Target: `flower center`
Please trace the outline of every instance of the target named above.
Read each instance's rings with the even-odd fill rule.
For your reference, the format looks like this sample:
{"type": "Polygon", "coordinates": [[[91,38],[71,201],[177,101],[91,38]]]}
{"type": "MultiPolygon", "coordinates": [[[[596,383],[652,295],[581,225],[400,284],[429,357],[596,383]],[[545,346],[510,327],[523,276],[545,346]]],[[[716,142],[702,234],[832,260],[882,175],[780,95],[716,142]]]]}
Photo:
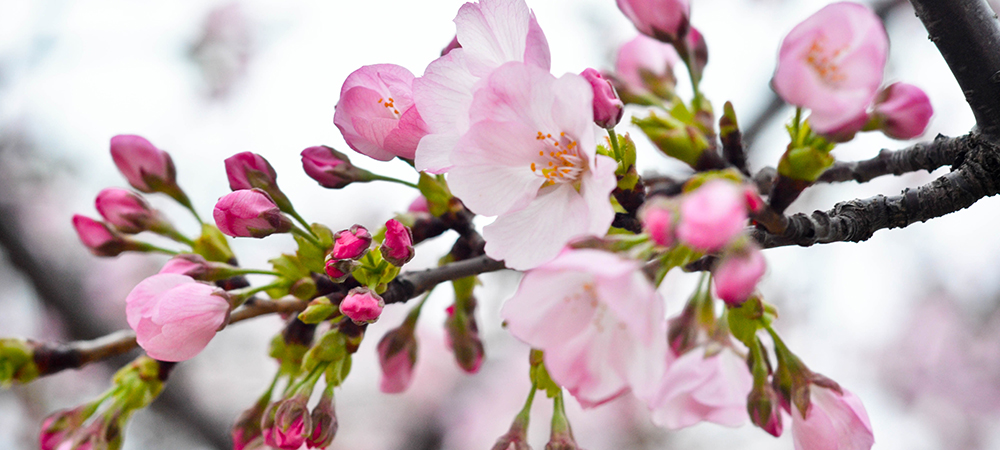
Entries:
{"type": "Polygon", "coordinates": [[[390,111],[395,115],[397,119],[401,116],[400,112],[394,104],[394,100],[392,97],[388,97],[387,101],[382,98],[378,99],[377,103],[383,106],[390,111]]]}
{"type": "Polygon", "coordinates": [[[842,47],[831,51],[826,45],[826,40],[825,36],[818,36],[812,43],[806,55],[806,61],[827,84],[835,85],[845,80],[846,78],[845,74],[841,71],[837,60],[846,47],[842,47]]]}
{"type": "Polygon", "coordinates": [[[531,163],[530,167],[532,172],[546,180],[542,187],[550,186],[556,184],[572,183],[577,181],[586,169],[586,159],[580,155],[578,142],[573,140],[563,132],[556,137],[539,131],[535,139],[545,146],[538,151],[538,157],[536,161],[531,163]]]}

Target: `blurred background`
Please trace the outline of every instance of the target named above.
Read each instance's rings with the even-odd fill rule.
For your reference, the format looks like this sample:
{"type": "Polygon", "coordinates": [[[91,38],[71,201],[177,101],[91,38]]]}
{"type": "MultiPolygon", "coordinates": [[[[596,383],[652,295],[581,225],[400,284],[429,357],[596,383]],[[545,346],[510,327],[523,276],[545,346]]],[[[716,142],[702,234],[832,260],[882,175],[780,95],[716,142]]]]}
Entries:
{"type": "MultiPolygon", "coordinates": [[[[93,338],[125,326],[124,297],[138,281],[156,272],[166,258],[130,255],[98,260],[80,245],[69,221],[74,213],[96,216],[92,199],[105,186],[127,186],[109,158],[108,139],[117,134],[140,134],[173,155],[180,183],[205,217],[228,188],[222,159],[249,150],[265,156],[278,171],[280,185],[307,219],[341,230],[357,222],[373,229],[409,204],[417,193],[397,184],[354,185],[339,191],[321,189],[302,172],[298,152],[320,143],[350,152],[331,120],[343,79],[363,64],[396,63],[419,75],[454,35],[453,18],[462,0],[411,1],[275,0],[145,2],[134,0],[0,0],[0,335],[55,341],[93,338]]],[[[778,326],[787,343],[812,369],[833,378],[862,398],[870,414],[878,450],[1000,449],[1000,261],[1000,200],[988,197],[965,211],[901,230],[879,231],[869,242],[767,250],[769,269],[761,292],[781,310],[778,326]]],[[[506,430],[528,391],[527,348],[500,329],[499,307],[517,285],[516,273],[484,275],[478,318],[488,359],[476,377],[461,373],[444,344],[444,309],[451,301],[446,288],[432,297],[419,324],[420,352],[414,385],[403,395],[380,394],[374,348],[382,332],[400,323],[408,307],[395,305],[373,326],[336,401],[340,427],[333,449],[486,449],[506,430]]],[[[227,328],[196,358],[177,367],[162,398],[133,419],[124,441],[127,449],[227,449],[230,423],[267,387],[276,365],[266,356],[267,342],[283,325],[277,317],[263,317],[227,328]]],[[[797,23],[828,2],[809,0],[694,0],[692,22],[706,37],[711,57],[702,88],[717,108],[732,100],[749,142],[752,168],[775,165],[788,140],[781,125],[792,116],[768,87],[781,38],[797,23]]],[[[570,415],[579,442],[588,449],[792,449],[790,432],[778,440],[749,425],[737,430],[706,424],[675,432],[654,428],[642,407],[626,397],[586,412],[570,401],[570,415]]],[[[926,136],[964,134],[975,124],[960,91],[907,1],[874,4],[884,14],[892,48],[885,82],[907,81],[928,92],[936,112],[926,136]]],[[[611,0],[528,0],[551,45],[554,74],[611,68],[616,48],[637,34],[611,0]]],[[[137,354],[53,376],[0,392],[0,449],[35,449],[41,418],[55,410],[74,406],[104,391],[110,374],[137,354]]],[[[840,200],[899,192],[939,176],[922,172],[871,181],[814,187],[791,206],[792,212],[827,209],[840,200]]],[[[294,247],[288,235],[258,240],[232,242],[243,266],[264,268],[268,258],[294,247]]],[[[907,146],[870,133],[834,150],[842,160],[870,158],[880,149],[907,146]]],[[[672,273],[661,288],[671,311],[678,311],[696,281],[692,275],[672,273]]],[[[640,171],[673,173],[677,168],[638,135],[640,171]]],[[[531,437],[534,448],[545,446],[551,404],[536,400],[531,437]]],[[[413,267],[430,266],[451,246],[452,235],[419,246],[413,267]]],[[[417,178],[403,162],[380,163],[352,153],[358,166],[409,180],[417,178]]],[[[167,212],[180,229],[192,235],[198,228],[189,215],[166,199],[154,196],[151,203],[167,212]]]]}

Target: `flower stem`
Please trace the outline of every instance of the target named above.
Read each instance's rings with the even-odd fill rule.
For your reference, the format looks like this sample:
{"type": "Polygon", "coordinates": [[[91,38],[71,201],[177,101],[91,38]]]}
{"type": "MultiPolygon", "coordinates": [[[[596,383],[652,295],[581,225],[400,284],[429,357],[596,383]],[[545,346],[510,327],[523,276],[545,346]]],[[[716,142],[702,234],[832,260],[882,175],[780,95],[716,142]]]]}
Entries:
{"type": "Polygon", "coordinates": [[[416,184],[395,178],[381,175],[373,174],[373,180],[378,180],[391,182],[404,185],[413,188],[418,189],[418,186],[416,184]]]}
{"type": "Polygon", "coordinates": [[[622,155],[616,132],[612,129],[608,129],[607,132],[609,136],[609,141],[611,145],[615,158],[619,163],[623,163],[623,155],[622,155]]]}
{"type": "Polygon", "coordinates": [[[290,215],[300,223],[308,233],[314,237],[318,238],[319,236],[315,234],[315,233],[312,229],[311,225],[303,218],[293,209],[287,212],[290,215]]]}
{"type": "Polygon", "coordinates": [[[280,279],[279,280],[262,286],[245,288],[233,290],[228,292],[233,299],[233,307],[234,309],[246,302],[246,300],[257,293],[268,290],[269,289],[282,287],[288,284],[288,280],[280,279]]]}
{"type": "Polygon", "coordinates": [[[293,225],[290,231],[293,234],[301,237],[305,240],[312,244],[317,248],[321,250],[326,250],[322,243],[315,237],[310,233],[312,232],[307,232],[298,227],[293,225]]]}

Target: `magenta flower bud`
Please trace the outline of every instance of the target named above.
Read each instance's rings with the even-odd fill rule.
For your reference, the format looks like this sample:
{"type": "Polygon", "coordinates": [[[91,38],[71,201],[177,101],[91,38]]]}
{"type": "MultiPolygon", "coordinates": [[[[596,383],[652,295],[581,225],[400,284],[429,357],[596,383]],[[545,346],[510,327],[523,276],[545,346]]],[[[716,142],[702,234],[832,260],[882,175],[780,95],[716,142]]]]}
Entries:
{"type": "Polygon", "coordinates": [[[781,412],[781,403],[773,387],[767,383],[754,386],[747,399],[747,409],[752,422],[759,427],[775,437],[779,437],[783,432],[783,418],[781,412]]]}
{"type": "Polygon", "coordinates": [[[358,168],[351,163],[348,156],[329,147],[323,146],[314,146],[306,149],[301,152],[303,168],[307,175],[317,181],[321,186],[332,189],[340,189],[353,182],[366,182],[374,179],[372,174],[365,170],[358,168]]]}
{"type": "Polygon", "coordinates": [[[176,274],[157,274],[143,280],[126,297],[126,315],[129,326],[136,331],[137,341],[150,357],[163,361],[182,361],[192,358],[204,349],[217,332],[228,320],[231,305],[229,296],[222,290],[209,284],[198,282],[187,276],[176,274]]]}
{"type": "Polygon", "coordinates": [[[231,436],[233,443],[233,450],[246,450],[254,448],[252,446],[255,440],[261,439],[262,435],[262,422],[264,413],[267,406],[266,401],[259,401],[250,408],[244,411],[237,419],[231,431],[231,436]]]}
{"type": "Polygon", "coordinates": [[[742,248],[727,253],[719,264],[712,272],[717,296],[723,300],[730,306],[739,306],[750,297],[760,279],[766,271],[766,261],[760,249],[755,244],[747,244],[742,248]]]}
{"type": "Polygon", "coordinates": [[[248,237],[261,238],[276,233],[288,232],[292,226],[290,219],[283,215],[278,207],[268,194],[259,188],[235,191],[220,198],[215,207],[213,214],[217,227],[225,234],[235,237],[248,237]]]}
{"type": "Polygon", "coordinates": [[[757,191],[756,188],[749,185],[746,185],[743,190],[747,210],[752,213],[760,212],[764,207],[765,203],[757,191]]]}
{"type": "Polygon", "coordinates": [[[361,266],[361,263],[352,259],[333,259],[328,257],[325,262],[324,269],[326,273],[333,281],[338,283],[342,282],[357,268],[361,266]]]}
{"type": "Polygon", "coordinates": [[[383,258],[395,266],[400,267],[411,260],[415,254],[413,246],[413,238],[412,231],[407,227],[395,219],[391,219],[385,223],[386,229],[385,237],[379,249],[383,258]]]}
{"type": "Polygon", "coordinates": [[[617,94],[610,81],[606,79],[596,70],[592,68],[587,68],[580,75],[586,79],[590,84],[593,90],[593,106],[594,120],[597,125],[606,129],[613,129],[620,121],[624,112],[624,104],[617,94]]]}
{"type": "Polygon", "coordinates": [[[150,230],[154,230],[162,226],[163,221],[159,214],[140,196],[126,189],[114,188],[108,188],[101,191],[96,198],[95,203],[96,209],[107,222],[114,225],[116,229],[124,233],[132,234],[150,230]]]}
{"type": "Polygon", "coordinates": [[[920,88],[906,83],[895,83],[882,90],[877,97],[875,104],[873,118],[887,136],[897,139],[912,139],[923,134],[933,113],[929,98],[920,88]]]}
{"type": "Polygon", "coordinates": [[[342,300],[339,307],[342,314],[348,317],[358,324],[373,323],[378,319],[385,305],[384,300],[377,294],[366,287],[357,287],[348,292],[347,296],[342,300]]]}
{"type": "Polygon", "coordinates": [[[380,365],[382,370],[382,377],[380,383],[380,390],[385,393],[397,393],[405,391],[412,381],[413,371],[417,356],[417,342],[415,337],[413,324],[406,322],[403,325],[387,332],[379,342],[377,347],[380,365]]]}
{"type": "Polygon", "coordinates": [[[137,249],[135,243],[126,239],[123,235],[109,228],[106,224],[81,215],[74,215],[72,222],[75,229],[81,241],[95,256],[110,257],[116,256],[125,251],[137,249]]]}
{"type": "Polygon", "coordinates": [[[85,405],[70,409],[57,411],[44,419],[39,437],[39,450],[54,450],[60,447],[60,445],[70,441],[73,433],[79,428],[90,415],[85,405]]]}
{"type": "Polygon", "coordinates": [[[715,251],[726,245],[742,231],[747,221],[747,215],[745,198],[739,188],[731,182],[720,180],[713,180],[707,182],[683,198],[680,209],[681,216],[677,229],[677,235],[680,240],[691,247],[705,251],[715,251]]]}
{"type": "Polygon", "coordinates": [[[333,238],[333,247],[330,253],[330,258],[339,260],[342,259],[360,259],[367,251],[372,241],[372,237],[369,232],[365,227],[356,224],[349,229],[340,231],[335,234],[333,238]]]}
{"type": "Polygon", "coordinates": [[[332,442],[335,436],[339,426],[334,407],[334,400],[332,392],[324,392],[317,405],[313,410],[311,415],[312,429],[310,434],[306,441],[306,445],[311,449],[316,448],[327,448],[332,442]]]}
{"type": "Polygon", "coordinates": [[[265,188],[272,186],[276,188],[276,172],[266,159],[259,155],[251,152],[242,152],[225,159],[225,166],[230,187],[233,191],[257,188],[268,190],[265,188]]]}
{"type": "Polygon", "coordinates": [[[484,360],[485,350],[478,332],[478,327],[475,317],[476,302],[474,298],[468,298],[465,310],[462,314],[457,314],[455,305],[450,306],[446,311],[448,316],[445,323],[446,331],[446,344],[453,352],[459,367],[468,373],[474,374],[478,372],[484,360]]]}
{"type": "Polygon", "coordinates": [[[643,229],[650,237],[650,239],[658,245],[665,247],[669,247],[673,245],[674,241],[674,226],[673,222],[675,214],[667,204],[658,203],[650,203],[642,212],[643,229]]]}
{"type": "Polygon", "coordinates": [[[262,425],[270,425],[263,429],[264,442],[270,446],[288,450],[297,450],[304,444],[312,428],[311,419],[307,406],[308,396],[298,395],[273,405],[269,409],[273,409],[273,421],[268,419],[270,411],[265,412],[265,419],[262,425]]]}
{"type": "Polygon", "coordinates": [[[118,169],[125,177],[131,186],[140,191],[148,193],[162,191],[162,187],[176,186],[176,175],[174,165],[169,154],[157,148],[145,138],[134,135],[116,135],[111,140],[111,155],[118,169]]]}
{"type": "Polygon", "coordinates": [[[690,25],[689,19],[690,15],[690,0],[617,0],[618,7],[633,23],[641,33],[664,42],[673,42],[686,35],[690,25]]]}
{"type": "Polygon", "coordinates": [[[462,45],[459,43],[457,35],[449,42],[446,47],[441,50],[440,56],[444,56],[453,50],[458,48],[462,48],[462,45]]]}

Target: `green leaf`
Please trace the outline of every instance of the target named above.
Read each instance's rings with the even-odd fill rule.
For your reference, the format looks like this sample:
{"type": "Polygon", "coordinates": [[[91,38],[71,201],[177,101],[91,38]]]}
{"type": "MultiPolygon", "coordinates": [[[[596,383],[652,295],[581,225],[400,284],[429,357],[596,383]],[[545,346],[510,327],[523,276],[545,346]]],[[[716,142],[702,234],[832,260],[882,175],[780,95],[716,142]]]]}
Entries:
{"type": "Polygon", "coordinates": [[[323,245],[323,249],[318,248],[313,244],[302,237],[298,235],[293,235],[298,247],[296,254],[305,267],[310,271],[318,273],[323,273],[326,253],[333,246],[333,232],[328,228],[319,224],[312,224],[311,229],[319,238],[320,243],[323,245]]]}

